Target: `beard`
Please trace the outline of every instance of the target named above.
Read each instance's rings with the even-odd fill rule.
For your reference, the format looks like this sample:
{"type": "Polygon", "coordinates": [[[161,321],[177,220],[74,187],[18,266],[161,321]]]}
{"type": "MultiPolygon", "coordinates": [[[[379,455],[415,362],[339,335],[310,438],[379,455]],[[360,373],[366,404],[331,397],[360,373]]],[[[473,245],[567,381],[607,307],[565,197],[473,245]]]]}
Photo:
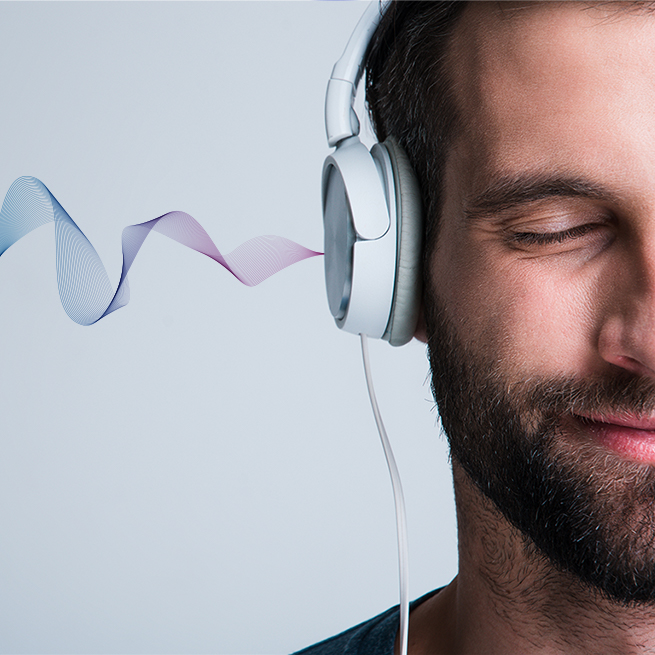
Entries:
{"type": "Polygon", "coordinates": [[[655,409],[655,381],[617,369],[617,374],[591,378],[513,379],[501,369],[503,362],[480,344],[466,346],[434,297],[426,314],[433,392],[453,457],[477,487],[522,534],[526,548],[539,551],[557,569],[574,575],[583,583],[624,606],[655,605],[655,466],[624,459],[594,441],[590,431],[576,414],[651,414],[655,409]]]}

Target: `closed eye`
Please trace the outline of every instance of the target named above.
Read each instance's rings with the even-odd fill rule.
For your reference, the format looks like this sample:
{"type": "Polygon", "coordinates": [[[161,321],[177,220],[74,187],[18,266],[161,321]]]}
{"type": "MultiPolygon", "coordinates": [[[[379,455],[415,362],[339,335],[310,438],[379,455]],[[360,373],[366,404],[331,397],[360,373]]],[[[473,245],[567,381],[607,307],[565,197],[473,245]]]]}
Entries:
{"type": "Polygon", "coordinates": [[[525,246],[536,245],[546,245],[558,243],[562,243],[568,240],[579,238],[584,235],[597,228],[600,225],[591,223],[577,226],[564,231],[540,233],[538,232],[518,232],[508,235],[508,242],[525,246]]]}

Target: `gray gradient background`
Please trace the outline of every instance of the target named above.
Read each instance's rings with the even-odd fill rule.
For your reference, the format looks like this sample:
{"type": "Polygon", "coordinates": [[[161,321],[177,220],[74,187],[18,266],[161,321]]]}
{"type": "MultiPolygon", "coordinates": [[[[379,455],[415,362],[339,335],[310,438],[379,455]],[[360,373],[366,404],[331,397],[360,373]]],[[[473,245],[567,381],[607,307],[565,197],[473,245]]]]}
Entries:
{"type": "MultiPolygon", "coordinates": [[[[60,305],[56,286],[53,226],[46,226],[26,237],[0,259],[1,436],[0,441],[0,651],[4,653],[286,653],[328,636],[397,603],[396,543],[391,488],[365,390],[357,337],[338,332],[327,312],[320,258],[302,262],[253,289],[244,287],[212,261],[153,233],[130,272],[132,303],[94,326],[85,329],[68,320],[60,305]]],[[[321,118],[326,80],[365,3],[0,3],[0,198],[20,174],[40,177],[89,237],[116,284],[121,266],[121,228],[178,209],[194,215],[225,253],[258,234],[280,234],[319,251],[322,247],[319,182],[326,146],[321,118]]],[[[404,481],[408,501],[413,598],[449,581],[456,570],[455,523],[447,450],[431,403],[424,346],[415,342],[399,350],[376,342],[371,353],[380,401],[404,481]]]]}

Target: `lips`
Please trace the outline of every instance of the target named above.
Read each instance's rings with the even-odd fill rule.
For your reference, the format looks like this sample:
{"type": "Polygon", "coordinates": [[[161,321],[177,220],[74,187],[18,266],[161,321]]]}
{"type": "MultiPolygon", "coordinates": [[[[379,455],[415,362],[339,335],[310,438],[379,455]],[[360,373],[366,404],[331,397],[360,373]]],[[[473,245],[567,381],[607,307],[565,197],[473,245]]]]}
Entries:
{"type": "Polygon", "coordinates": [[[590,435],[594,441],[624,457],[639,462],[655,465],[655,417],[642,417],[626,415],[591,415],[575,415],[582,430],[590,435]]]}

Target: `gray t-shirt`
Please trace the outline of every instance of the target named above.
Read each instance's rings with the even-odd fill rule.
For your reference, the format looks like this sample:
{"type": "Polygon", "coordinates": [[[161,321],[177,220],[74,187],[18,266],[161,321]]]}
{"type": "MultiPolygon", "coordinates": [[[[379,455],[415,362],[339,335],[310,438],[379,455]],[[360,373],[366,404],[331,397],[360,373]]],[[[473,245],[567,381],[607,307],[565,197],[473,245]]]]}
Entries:
{"type": "MultiPolygon", "coordinates": [[[[393,655],[395,641],[399,626],[399,607],[395,606],[383,613],[342,633],[295,653],[294,655],[393,655]]],[[[427,594],[414,601],[410,605],[410,611],[437,593],[440,589],[427,594]]]]}

